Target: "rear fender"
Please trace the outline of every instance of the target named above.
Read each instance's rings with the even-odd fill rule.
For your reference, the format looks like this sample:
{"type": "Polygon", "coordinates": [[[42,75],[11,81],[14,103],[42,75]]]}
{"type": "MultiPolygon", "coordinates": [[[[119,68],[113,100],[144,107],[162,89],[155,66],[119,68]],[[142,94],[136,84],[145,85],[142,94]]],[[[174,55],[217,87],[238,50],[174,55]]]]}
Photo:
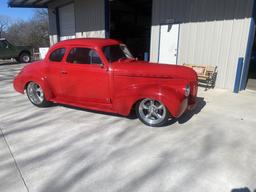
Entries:
{"type": "Polygon", "coordinates": [[[24,90],[25,90],[27,85],[28,85],[29,82],[34,82],[40,85],[44,92],[45,98],[47,100],[51,100],[53,97],[54,96],[51,90],[50,89],[48,84],[45,78],[41,77],[43,78],[29,77],[31,78],[26,78],[30,80],[28,82],[27,80],[24,84],[24,90]]]}

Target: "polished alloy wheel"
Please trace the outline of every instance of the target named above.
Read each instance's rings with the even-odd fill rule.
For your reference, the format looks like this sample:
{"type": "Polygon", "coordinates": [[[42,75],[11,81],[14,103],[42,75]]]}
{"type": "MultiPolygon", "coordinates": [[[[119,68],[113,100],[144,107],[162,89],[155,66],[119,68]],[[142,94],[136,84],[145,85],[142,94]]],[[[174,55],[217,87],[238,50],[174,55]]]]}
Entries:
{"type": "Polygon", "coordinates": [[[27,87],[27,94],[31,102],[36,105],[41,105],[44,101],[44,94],[42,88],[37,84],[33,82],[30,82],[27,87]]]}
{"type": "Polygon", "coordinates": [[[160,102],[152,99],[145,99],[141,101],[138,107],[138,114],[141,120],[147,124],[152,126],[161,124],[162,123],[166,120],[168,113],[165,106],[160,102]]]}

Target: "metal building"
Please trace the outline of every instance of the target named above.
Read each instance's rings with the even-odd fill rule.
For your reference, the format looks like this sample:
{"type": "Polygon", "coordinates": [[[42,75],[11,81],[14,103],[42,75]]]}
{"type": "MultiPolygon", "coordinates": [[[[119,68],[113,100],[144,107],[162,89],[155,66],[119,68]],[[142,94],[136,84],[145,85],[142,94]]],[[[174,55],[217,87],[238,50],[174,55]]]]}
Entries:
{"type": "Polygon", "coordinates": [[[145,58],[149,52],[151,61],[164,63],[181,64],[185,63],[194,64],[214,65],[218,67],[216,87],[232,90],[234,90],[235,80],[239,74],[237,70],[239,58],[243,58],[243,63],[239,90],[245,89],[248,78],[249,71],[256,74],[255,67],[249,66],[256,64],[250,60],[254,45],[255,25],[255,7],[254,0],[129,0],[34,0],[10,0],[9,5],[12,7],[43,7],[48,8],[49,12],[50,38],[51,45],[61,40],[78,37],[107,37],[119,39],[125,42],[139,58],[145,58]]]}

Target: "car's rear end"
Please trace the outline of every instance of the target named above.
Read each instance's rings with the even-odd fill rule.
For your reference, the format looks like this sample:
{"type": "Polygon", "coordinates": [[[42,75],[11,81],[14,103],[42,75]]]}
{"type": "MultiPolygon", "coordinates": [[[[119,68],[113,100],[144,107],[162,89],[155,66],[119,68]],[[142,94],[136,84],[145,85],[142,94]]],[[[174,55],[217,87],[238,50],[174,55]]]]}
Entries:
{"type": "Polygon", "coordinates": [[[20,71],[15,77],[13,82],[13,86],[16,91],[20,93],[24,94],[25,82],[26,79],[24,74],[26,74],[26,67],[27,66],[23,67],[20,71]]]}

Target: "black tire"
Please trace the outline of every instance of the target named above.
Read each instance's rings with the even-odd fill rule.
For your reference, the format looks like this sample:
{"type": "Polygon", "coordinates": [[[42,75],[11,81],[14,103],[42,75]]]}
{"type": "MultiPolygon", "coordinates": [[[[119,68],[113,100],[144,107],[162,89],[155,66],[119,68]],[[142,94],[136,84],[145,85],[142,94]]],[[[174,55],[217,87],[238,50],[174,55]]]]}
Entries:
{"type": "Polygon", "coordinates": [[[20,62],[19,57],[15,57],[15,59],[19,64],[20,62]]]}
{"type": "Polygon", "coordinates": [[[43,90],[40,85],[34,82],[29,82],[27,86],[26,87],[26,93],[28,98],[32,104],[38,107],[47,107],[51,106],[52,103],[48,101],[45,99],[45,95],[43,90]]]}
{"type": "Polygon", "coordinates": [[[137,116],[140,120],[140,121],[149,126],[154,127],[161,127],[166,125],[169,120],[170,116],[170,114],[168,110],[165,106],[164,104],[159,101],[147,98],[146,98],[137,103],[136,108],[136,112],[137,116]],[[146,117],[150,114],[152,114],[148,117],[146,117]],[[145,114],[149,113],[148,114],[148,115],[145,114]],[[149,102],[150,104],[147,103],[149,102]]]}
{"type": "Polygon", "coordinates": [[[19,59],[19,62],[23,63],[27,63],[31,62],[31,54],[27,52],[22,52],[20,55],[18,61],[19,59]]]}

